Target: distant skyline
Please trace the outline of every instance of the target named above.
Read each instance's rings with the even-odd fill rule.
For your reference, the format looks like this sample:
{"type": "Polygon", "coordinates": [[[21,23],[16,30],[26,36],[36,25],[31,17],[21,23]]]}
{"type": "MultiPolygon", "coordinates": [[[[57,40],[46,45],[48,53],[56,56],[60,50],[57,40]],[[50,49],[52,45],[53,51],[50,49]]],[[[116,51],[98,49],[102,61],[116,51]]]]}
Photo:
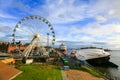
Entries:
{"type": "Polygon", "coordinates": [[[19,20],[24,17],[30,15],[38,15],[42,16],[52,23],[51,24],[54,28],[56,35],[56,41],[71,41],[91,42],[103,42],[112,45],[116,46],[115,47],[120,49],[120,4],[119,6],[120,0],[0,0],[0,41],[12,41],[12,37],[9,36],[12,35],[13,31],[13,29],[19,20]]]}

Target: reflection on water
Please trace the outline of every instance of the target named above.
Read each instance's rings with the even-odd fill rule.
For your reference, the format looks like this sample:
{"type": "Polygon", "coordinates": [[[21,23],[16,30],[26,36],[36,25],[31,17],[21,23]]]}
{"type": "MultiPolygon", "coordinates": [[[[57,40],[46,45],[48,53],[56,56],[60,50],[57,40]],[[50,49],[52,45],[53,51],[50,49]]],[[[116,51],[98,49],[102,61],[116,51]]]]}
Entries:
{"type": "Polygon", "coordinates": [[[118,65],[119,67],[118,68],[114,68],[108,67],[110,68],[106,67],[97,67],[99,66],[95,67],[100,70],[102,72],[106,74],[110,74],[114,76],[119,78],[120,79],[120,51],[118,50],[114,51],[110,51],[111,56],[110,61],[118,65]]]}

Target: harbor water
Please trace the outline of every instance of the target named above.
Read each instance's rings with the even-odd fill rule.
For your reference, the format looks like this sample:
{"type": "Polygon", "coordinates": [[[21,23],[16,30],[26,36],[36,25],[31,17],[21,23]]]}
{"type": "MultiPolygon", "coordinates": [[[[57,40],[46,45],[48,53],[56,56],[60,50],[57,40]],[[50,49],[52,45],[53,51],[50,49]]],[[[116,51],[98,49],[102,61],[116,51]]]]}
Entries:
{"type": "MultiPolygon", "coordinates": [[[[109,77],[118,78],[116,79],[111,79],[114,80],[120,80],[120,50],[112,50],[109,52],[111,56],[110,57],[110,62],[111,62],[119,66],[118,68],[111,67],[105,66],[107,67],[103,66],[105,65],[97,66],[94,65],[95,68],[109,77]]],[[[68,52],[69,54],[71,50],[68,50],[68,52]]]]}
{"type": "Polygon", "coordinates": [[[109,67],[95,66],[94,67],[101,71],[101,72],[107,74],[105,75],[109,75],[109,77],[114,77],[118,78],[113,80],[120,80],[120,54],[120,50],[113,50],[111,51],[110,52],[111,56],[110,57],[110,61],[118,65],[119,67],[117,68],[109,67]]]}

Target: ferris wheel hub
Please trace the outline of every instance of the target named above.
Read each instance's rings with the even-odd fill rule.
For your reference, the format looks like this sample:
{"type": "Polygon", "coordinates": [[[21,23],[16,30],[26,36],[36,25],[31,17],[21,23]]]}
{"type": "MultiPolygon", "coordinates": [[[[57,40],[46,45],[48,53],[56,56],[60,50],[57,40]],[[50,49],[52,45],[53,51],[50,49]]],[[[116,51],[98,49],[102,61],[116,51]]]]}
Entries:
{"type": "Polygon", "coordinates": [[[40,36],[41,35],[37,34],[33,37],[38,38],[40,38],[40,36]]]}

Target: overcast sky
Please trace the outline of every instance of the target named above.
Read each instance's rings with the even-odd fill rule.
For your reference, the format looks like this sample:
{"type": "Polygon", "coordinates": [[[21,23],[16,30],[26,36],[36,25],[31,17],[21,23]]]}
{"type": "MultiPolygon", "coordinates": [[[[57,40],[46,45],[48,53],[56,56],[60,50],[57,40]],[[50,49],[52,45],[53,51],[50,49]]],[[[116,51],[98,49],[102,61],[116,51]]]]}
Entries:
{"type": "Polygon", "coordinates": [[[56,39],[57,41],[61,40],[66,41],[74,41],[93,42],[103,42],[111,44],[118,44],[120,45],[120,5],[120,0],[0,0],[0,37],[1,41],[6,41],[6,39],[10,41],[12,41],[10,36],[13,32],[12,33],[13,29],[19,20],[24,17],[30,15],[38,15],[42,16],[48,20],[52,25],[53,26],[56,33],[56,39]]]}

